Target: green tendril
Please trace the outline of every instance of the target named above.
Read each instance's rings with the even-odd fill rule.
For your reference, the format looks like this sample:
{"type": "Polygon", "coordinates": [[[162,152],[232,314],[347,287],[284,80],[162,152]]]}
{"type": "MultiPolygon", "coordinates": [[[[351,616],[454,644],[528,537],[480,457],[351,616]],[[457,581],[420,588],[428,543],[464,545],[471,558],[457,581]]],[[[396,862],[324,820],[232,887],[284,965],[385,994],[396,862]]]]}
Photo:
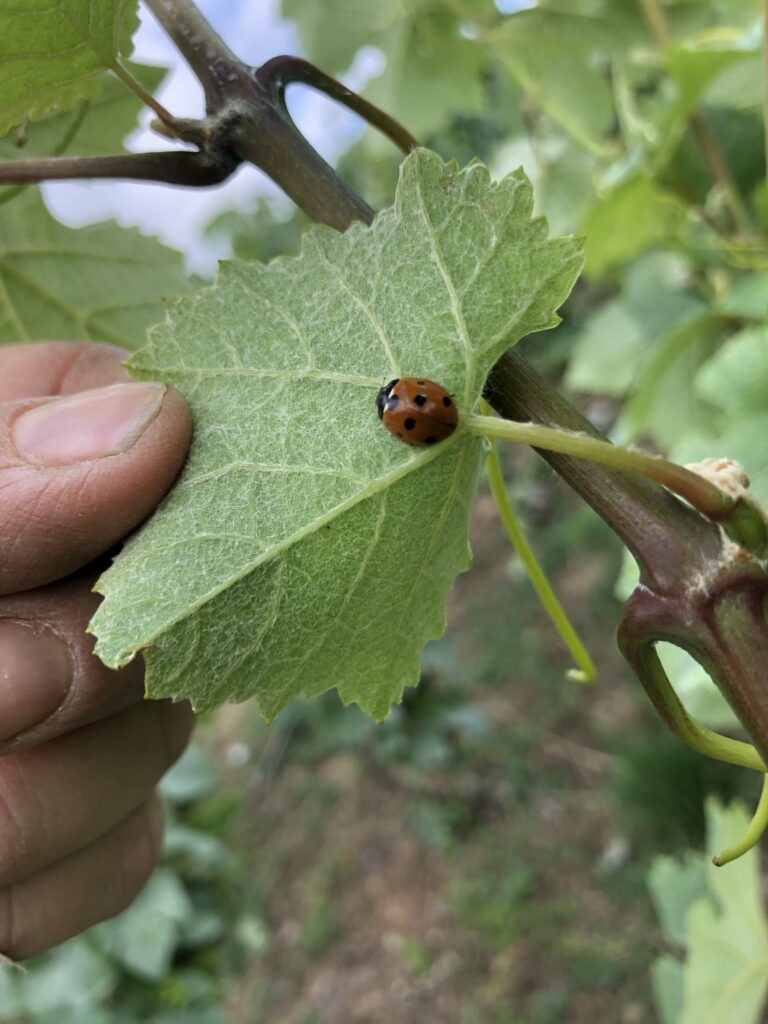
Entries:
{"type": "Polygon", "coordinates": [[[754,815],[744,835],[734,844],[713,858],[713,863],[717,866],[722,866],[737,859],[745,854],[754,847],[762,836],[768,826],[768,774],[764,774],[761,796],[754,815]]]}
{"type": "MultiPolygon", "coordinates": [[[[593,662],[556,596],[523,532],[509,499],[496,446],[493,441],[489,440],[489,451],[485,462],[491,491],[508,536],[523,565],[530,580],[542,604],[559,635],[567,647],[578,667],[570,669],[566,674],[568,679],[584,683],[593,682],[597,673],[593,662]]],[[[481,405],[485,414],[492,413],[490,407],[483,401],[481,405]]]]}

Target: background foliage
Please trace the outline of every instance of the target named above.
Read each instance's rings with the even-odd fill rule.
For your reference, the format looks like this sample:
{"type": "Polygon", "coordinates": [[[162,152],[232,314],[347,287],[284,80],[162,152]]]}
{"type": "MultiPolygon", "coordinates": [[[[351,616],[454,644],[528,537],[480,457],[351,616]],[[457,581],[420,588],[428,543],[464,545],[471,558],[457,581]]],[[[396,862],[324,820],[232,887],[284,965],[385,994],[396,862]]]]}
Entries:
{"type": "MultiPolygon", "coordinates": [[[[2,1013],[7,1021],[204,1021],[373,1022],[392,1017],[466,1024],[616,1021],[687,1024],[717,1006],[717,1024],[749,1024],[763,1013],[765,926],[760,907],[755,855],[716,874],[704,864],[704,795],[753,797],[751,776],[702,761],[666,737],[644,707],[611,647],[621,553],[609,534],[524,452],[507,457],[511,483],[537,547],[596,653],[602,679],[588,692],[561,680],[566,663],[507,555],[484,494],[474,512],[475,569],[457,587],[448,637],[426,650],[422,685],[381,728],[328,698],[286,709],[268,733],[247,712],[219,715],[202,734],[223,775],[217,790],[190,784],[169,835],[167,866],[129,914],[31,965],[30,980],[3,974],[2,1013]],[[724,1007],[708,985],[734,994],[724,1007]],[[734,953],[712,952],[713,933],[734,953]]],[[[522,163],[554,231],[585,235],[587,266],[558,330],[521,344],[616,440],[640,440],[681,459],[726,453],[747,464],[757,496],[768,501],[768,279],[760,9],[758,0],[549,0],[508,15],[486,0],[437,0],[376,4],[376,18],[352,0],[320,5],[307,0],[286,0],[283,13],[296,21],[305,55],[334,74],[348,69],[363,46],[378,47],[387,64],[365,91],[446,158],[483,158],[499,176],[522,163]]],[[[167,298],[189,288],[174,254],[113,225],[65,232],[30,190],[5,189],[0,205],[0,341],[97,336],[136,348],[167,298]]],[[[15,129],[0,143],[4,154],[112,151],[133,122],[139,105],[110,77],[99,92],[89,56],[48,104],[64,111],[15,129]]],[[[212,225],[244,259],[264,259],[295,248],[300,217],[282,217],[256,201],[251,212],[231,212],[212,225]]],[[[338,161],[343,173],[376,207],[391,203],[399,159],[368,131],[338,161]]],[[[672,675],[711,725],[729,720],[721,700],[677,654],[672,675]]],[[[720,848],[742,812],[709,804],[706,818],[720,848]]],[[[0,78],[0,122],[17,126],[27,114],[9,83],[0,78]]],[[[128,50],[123,29],[110,36],[107,57],[128,50]]],[[[103,5],[119,13],[119,25],[131,24],[124,5],[103,5]]],[[[0,14],[0,39],[15,41],[8,25],[0,14]]],[[[152,88],[153,71],[134,70],[152,88]]],[[[42,33],[56,51],[57,32],[42,33]]]]}

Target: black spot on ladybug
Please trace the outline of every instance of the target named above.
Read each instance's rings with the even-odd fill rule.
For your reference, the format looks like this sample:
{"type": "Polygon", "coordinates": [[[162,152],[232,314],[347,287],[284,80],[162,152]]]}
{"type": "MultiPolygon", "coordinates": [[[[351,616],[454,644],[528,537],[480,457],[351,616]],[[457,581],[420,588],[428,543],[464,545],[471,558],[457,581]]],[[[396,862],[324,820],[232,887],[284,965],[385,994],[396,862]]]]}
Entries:
{"type": "Polygon", "coordinates": [[[424,394],[417,394],[414,398],[415,404],[420,407],[424,406],[428,400],[427,396],[424,394]]]}
{"type": "Polygon", "coordinates": [[[415,427],[416,423],[414,419],[410,417],[404,420],[404,426],[406,430],[411,430],[415,427]]]}
{"type": "Polygon", "coordinates": [[[443,398],[443,405],[446,407],[450,407],[452,403],[451,397],[445,396],[443,398]]]}
{"type": "Polygon", "coordinates": [[[429,445],[436,443],[437,439],[437,438],[433,436],[425,437],[424,444],[429,445]]]}

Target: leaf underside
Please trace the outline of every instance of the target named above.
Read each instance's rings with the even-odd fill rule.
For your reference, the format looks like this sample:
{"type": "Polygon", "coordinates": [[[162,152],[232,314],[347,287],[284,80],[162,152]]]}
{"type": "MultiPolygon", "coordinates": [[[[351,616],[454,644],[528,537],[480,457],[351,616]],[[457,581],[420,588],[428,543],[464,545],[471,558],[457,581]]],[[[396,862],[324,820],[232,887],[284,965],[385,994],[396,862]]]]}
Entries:
{"type": "Polygon", "coordinates": [[[461,429],[432,449],[409,448],[382,429],[373,401],[380,386],[393,377],[412,375],[438,380],[454,394],[460,413],[475,408],[488,370],[505,349],[526,333],[550,327],[581,266],[580,248],[572,238],[548,239],[544,220],[531,218],[532,190],[521,171],[494,185],[480,163],[461,170],[420,149],[403,164],[394,208],[378,215],[370,228],[357,222],[343,236],[323,227],[307,232],[300,256],[262,264],[238,262],[223,264],[216,284],[178,302],[129,364],[137,377],[169,381],[186,396],[196,419],[195,441],[177,486],[96,586],[105,597],[90,627],[99,638],[95,650],[106,664],[117,668],[143,649],[151,697],[189,698],[198,710],[255,696],[262,714],[271,719],[291,698],[336,687],[344,703],[356,702],[378,720],[418,677],[420,649],[445,629],[445,599],[456,574],[468,568],[467,524],[483,454],[482,441],[461,429]]]}

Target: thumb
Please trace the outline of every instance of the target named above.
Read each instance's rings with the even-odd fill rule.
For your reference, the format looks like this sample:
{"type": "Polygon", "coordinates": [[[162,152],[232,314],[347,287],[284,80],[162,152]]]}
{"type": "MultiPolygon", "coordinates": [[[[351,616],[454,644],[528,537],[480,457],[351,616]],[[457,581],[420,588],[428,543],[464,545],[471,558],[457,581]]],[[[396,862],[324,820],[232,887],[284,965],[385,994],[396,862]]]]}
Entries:
{"type": "Polygon", "coordinates": [[[93,560],[145,519],[170,486],[183,461],[191,433],[191,417],[182,397],[162,384],[130,382],[84,391],[62,397],[25,399],[0,404],[0,594],[36,587],[64,576],[93,560]]]}

